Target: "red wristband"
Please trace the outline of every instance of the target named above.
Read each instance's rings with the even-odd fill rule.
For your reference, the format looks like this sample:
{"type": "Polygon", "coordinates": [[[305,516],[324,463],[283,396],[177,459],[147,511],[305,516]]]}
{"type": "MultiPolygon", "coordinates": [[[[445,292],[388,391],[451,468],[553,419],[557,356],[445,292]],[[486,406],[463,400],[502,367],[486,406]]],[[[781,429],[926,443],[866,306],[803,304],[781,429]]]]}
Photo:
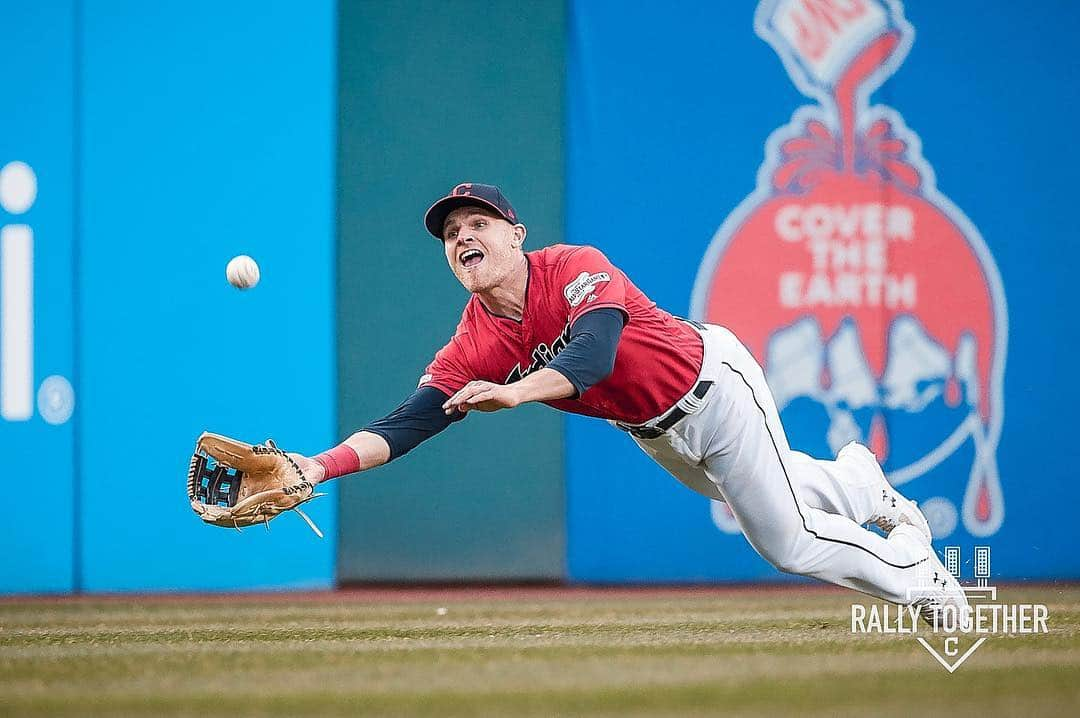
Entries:
{"type": "Polygon", "coordinates": [[[348,445],[344,443],[313,457],[326,471],[325,479],[333,479],[341,476],[359,471],[361,467],[361,462],[357,453],[348,445]]]}

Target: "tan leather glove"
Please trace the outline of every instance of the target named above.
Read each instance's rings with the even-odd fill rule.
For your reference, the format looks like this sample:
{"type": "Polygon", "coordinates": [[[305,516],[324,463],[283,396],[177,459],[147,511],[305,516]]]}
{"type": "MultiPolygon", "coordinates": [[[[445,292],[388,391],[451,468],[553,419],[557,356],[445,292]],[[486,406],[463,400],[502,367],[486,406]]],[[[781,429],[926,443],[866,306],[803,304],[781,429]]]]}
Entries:
{"type": "Polygon", "coordinates": [[[189,469],[187,487],[191,507],[205,522],[218,526],[238,529],[258,523],[269,525],[269,521],[287,510],[295,510],[321,539],[323,534],[307,515],[298,509],[299,505],[325,494],[314,493],[314,485],[306,478],[297,463],[269,439],[262,445],[253,445],[223,436],[205,432],[198,439],[189,469]]]}

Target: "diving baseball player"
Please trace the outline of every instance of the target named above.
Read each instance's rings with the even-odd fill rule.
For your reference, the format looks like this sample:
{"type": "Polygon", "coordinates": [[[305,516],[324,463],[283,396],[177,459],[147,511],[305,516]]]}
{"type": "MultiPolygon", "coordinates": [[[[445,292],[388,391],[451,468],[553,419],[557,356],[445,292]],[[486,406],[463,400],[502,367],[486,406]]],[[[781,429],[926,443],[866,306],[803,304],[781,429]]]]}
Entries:
{"type": "Polygon", "coordinates": [[[682,320],[660,309],[594,247],[559,245],[525,253],[526,228],[498,187],[464,182],[433,204],[425,215],[425,226],[440,242],[449,267],[471,295],[452,339],[436,354],[411,395],[392,413],[369,424],[338,446],[312,458],[291,454],[308,480],[315,483],[374,468],[399,457],[473,411],[508,410],[527,402],[542,402],[557,409],[607,420],[682,483],[703,495],[726,502],[755,550],[781,571],[817,578],[900,604],[917,604],[928,619],[948,605],[965,617],[969,609],[961,587],[936,558],[927,521],[915,505],[890,486],[871,451],[855,442],[843,448],[835,461],[818,460],[790,449],[762,370],[748,350],[726,328],[682,320]],[[872,523],[888,533],[884,537],[863,525],[872,523]],[[908,590],[923,589],[916,601],[908,590]]]}

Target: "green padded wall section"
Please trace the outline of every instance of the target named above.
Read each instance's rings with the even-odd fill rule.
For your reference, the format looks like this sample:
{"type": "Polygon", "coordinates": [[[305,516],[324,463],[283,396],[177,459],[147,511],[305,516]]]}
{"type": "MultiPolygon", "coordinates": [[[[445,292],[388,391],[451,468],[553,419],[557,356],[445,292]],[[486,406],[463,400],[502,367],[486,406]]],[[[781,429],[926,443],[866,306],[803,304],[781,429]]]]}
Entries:
{"type": "MultiPolygon", "coordinates": [[[[431,356],[451,337],[468,296],[447,267],[440,244],[424,232],[421,219],[430,202],[461,180],[499,183],[528,226],[531,249],[563,241],[563,117],[565,10],[562,2],[495,3],[472,0],[419,0],[348,2],[340,4],[338,204],[339,257],[338,296],[340,433],[342,437],[394,408],[413,389],[431,356]]],[[[525,406],[512,411],[470,416],[390,465],[341,482],[338,582],[530,580],[560,579],[564,576],[565,539],[563,419],[545,406],[525,406]]]]}

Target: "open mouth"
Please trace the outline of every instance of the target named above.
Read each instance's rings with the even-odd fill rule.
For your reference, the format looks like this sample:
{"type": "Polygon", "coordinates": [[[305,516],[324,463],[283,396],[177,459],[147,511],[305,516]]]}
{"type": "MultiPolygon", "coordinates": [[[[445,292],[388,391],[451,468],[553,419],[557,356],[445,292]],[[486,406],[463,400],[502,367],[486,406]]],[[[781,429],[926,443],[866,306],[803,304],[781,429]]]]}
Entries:
{"type": "Polygon", "coordinates": [[[459,256],[459,262],[466,268],[474,267],[480,264],[484,259],[483,253],[477,249],[470,248],[462,252],[459,256]]]}

